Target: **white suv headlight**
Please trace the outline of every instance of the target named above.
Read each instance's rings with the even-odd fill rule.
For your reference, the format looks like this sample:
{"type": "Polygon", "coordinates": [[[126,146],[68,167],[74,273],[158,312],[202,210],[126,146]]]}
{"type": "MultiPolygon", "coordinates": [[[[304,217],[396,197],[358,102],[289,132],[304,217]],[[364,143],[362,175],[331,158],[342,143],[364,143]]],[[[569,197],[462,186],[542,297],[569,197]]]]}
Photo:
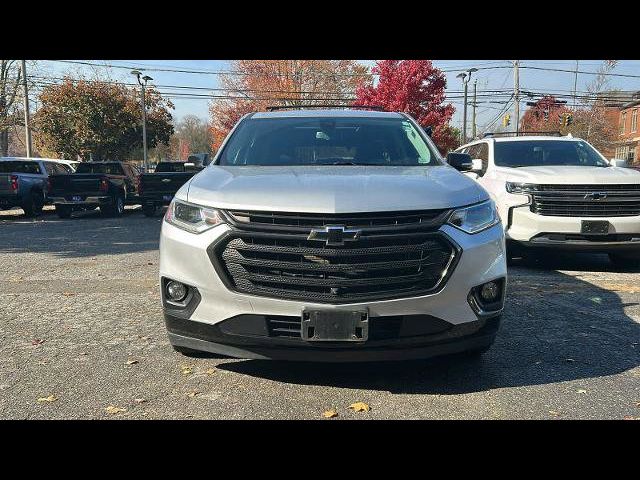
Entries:
{"type": "Polygon", "coordinates": [[[170,204],[163,220],[177,227],[195,234],[198,234],[208,230],[224,222],[219,211],[213,208],[201,206],[185,202],[174,198],[170,204]]]}
{"type": "Polygon", "coordinates": [[[500,222],[500,218],[493,200],[489,200],[482,203],[455,210],[449,218],[448,223],[453,226],[469,234],[474,234],[491,227],[500,222]]]}

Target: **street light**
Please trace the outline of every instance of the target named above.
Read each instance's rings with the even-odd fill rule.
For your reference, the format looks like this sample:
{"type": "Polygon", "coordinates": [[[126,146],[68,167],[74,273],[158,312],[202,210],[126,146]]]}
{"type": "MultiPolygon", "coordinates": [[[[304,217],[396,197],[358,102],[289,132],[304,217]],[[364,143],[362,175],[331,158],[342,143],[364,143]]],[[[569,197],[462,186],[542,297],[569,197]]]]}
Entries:
{"type": "Polygon", "coordinates": [[[459,73],[456,77],[461,78],[463,83],[464,89],[464,95],[463,118],[463,123],[462,142],[463,144],[467,142],[466,127],[467,129],[467,101],[468,83],[471,78],[471,74],[479,70],[476,68],[471,68],[463,72],[459,73]]]}
{"type": "Polygon", "coordinates": [[[145,172],[147,169],[147,146],[146,123],[146,112],[145,93],[146,85],[148,81],[153,80],[150,76],[142,76],[142,72],[136,70],[132,70],[131,73],[132,75],[136,76],[138,82],[141,87],[142,91],[142,95],[141,99],[142,105],[143,135],[143,161],[145,172]]]}

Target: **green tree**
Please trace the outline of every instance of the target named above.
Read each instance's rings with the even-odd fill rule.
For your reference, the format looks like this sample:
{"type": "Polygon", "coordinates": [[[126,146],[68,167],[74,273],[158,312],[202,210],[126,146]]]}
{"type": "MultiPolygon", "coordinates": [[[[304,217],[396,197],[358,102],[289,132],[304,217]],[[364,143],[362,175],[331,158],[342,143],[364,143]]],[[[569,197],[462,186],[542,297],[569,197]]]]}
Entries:
{"type": "MultiPolygon", "coordinates": [[[[95,161],[127,158],[133,150],[142,145],[142,115],[140,106],[139,91],[117,83],[81,80],[77,81],[66,78],[61,84],[45,86],[39,97],[40,107],[34,118],[38,134],[37,139],[39,147],[55,152],[68,158],[79,157],[87,161],[91,155],[95,161]]],[[[172,117],[170,111],[173,107],[170,101],[164,100],[152,86],[146,90],[147,122],[147,142],[150,149],[161,143],[167,143],[173,133],[172,117]]]]}

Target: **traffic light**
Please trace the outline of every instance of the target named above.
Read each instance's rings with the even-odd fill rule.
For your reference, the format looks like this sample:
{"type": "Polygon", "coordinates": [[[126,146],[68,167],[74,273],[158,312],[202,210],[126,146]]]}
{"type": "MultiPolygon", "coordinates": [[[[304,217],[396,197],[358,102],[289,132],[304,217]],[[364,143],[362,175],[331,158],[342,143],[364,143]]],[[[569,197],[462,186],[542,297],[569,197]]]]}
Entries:
{"type": "Polygon", "coordinates": [[[502,123],[504,127],[506,127],[510,125],[510,114],[506,114],[503,118],[503,122],[502,123]]]}
{"type": "Polygon", "coordinates": [[[558,117],[560,117],[560,122],[562,127],[566,127],[570,125],[571,124],[573,119],[571,114],[567,113],[564,113],[558,117]]]}

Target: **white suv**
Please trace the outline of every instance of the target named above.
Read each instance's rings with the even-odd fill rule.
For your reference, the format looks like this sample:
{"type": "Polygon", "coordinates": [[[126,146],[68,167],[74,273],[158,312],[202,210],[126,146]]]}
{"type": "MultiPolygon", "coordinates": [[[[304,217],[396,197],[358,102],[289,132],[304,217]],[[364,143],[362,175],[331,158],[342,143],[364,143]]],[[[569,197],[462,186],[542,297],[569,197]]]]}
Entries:
{"type": "Polygon", "coordinates": [[[470,155],[465,162],[459,160],[458,168],[473,178],[488,191],[497,205],[505,231],[509,256],[521,256],[543,247],[565,250],[603,252],[608,253],[612,263],[622,266],[637,266],[640,262],[640,171],[615,166],[586,141],[568,136],[502,136],[495,134],[462,146],[456,152],[470,155]]]}

